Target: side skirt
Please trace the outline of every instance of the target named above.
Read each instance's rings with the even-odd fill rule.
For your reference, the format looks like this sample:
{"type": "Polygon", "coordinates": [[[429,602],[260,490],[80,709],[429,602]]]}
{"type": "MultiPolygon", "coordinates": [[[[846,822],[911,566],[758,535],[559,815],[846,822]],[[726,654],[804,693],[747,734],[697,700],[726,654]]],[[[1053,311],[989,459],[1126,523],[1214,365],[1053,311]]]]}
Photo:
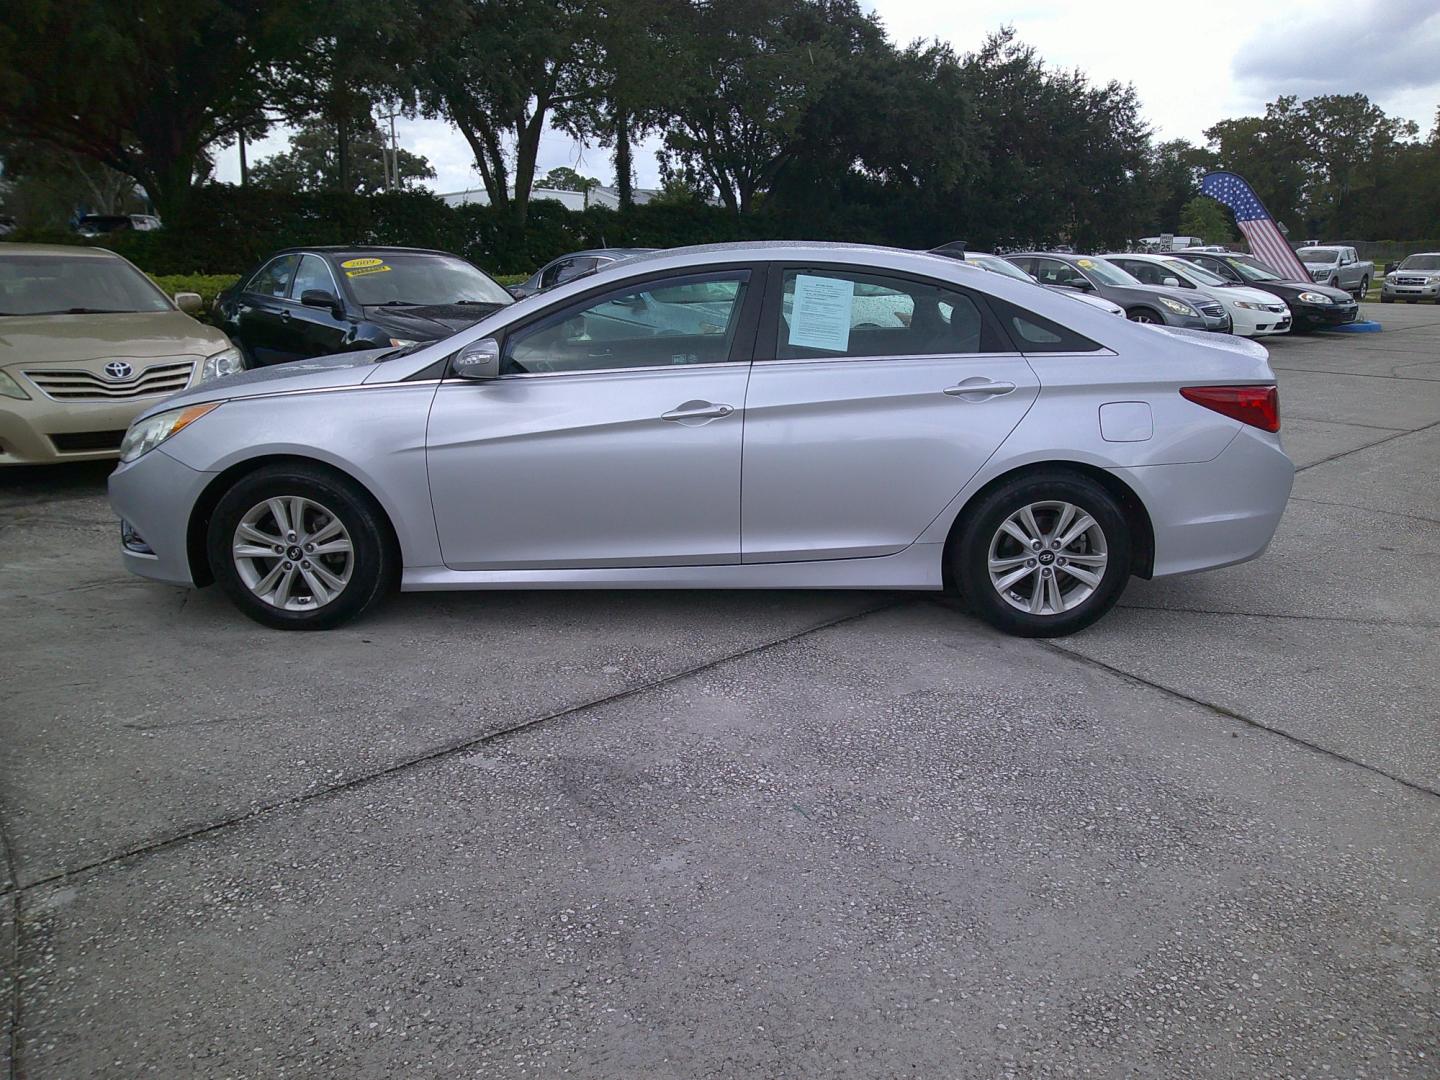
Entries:
{"type": "Polygon", "coordinates": [[[882,589],[936,591],[943,589],[942,568],[943,544],[915,544],[901,552],[881,557],[821,561],[697,566],[633,567],[529,570],[459,571],[442,566],[406,567],[402,573],[401,591],[588,589],[882,589]]]}

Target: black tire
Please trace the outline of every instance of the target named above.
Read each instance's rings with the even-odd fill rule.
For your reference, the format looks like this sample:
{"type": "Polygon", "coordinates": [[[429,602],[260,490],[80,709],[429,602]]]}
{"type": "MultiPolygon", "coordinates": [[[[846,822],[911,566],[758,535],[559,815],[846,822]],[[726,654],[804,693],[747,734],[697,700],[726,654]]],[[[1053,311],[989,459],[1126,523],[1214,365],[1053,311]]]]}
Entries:
{"type": "MultiPolygon", "coordinates": [[[[207,552],[214,579],[240,610],[255,621],[272,628],[290,630],[326,630],[360,615],[395,584],[400,566],[383,513],[368,493],[350,479],[317,466],[279,464],[264,467],[241,478],[222,496],[211,517],[207,535],[207,552]],[[306,570],[329,569],[333,577],[348,569],[343,586],[328,599],[308,609],[283,609],[255,594],[245,580],[232,550],[236,531],[247,514],[273,499],[306,499],[313,509],[303,510],[317,535],[331,516],[342,526],[350,548],[349,563],[335,563],[348,556],[302,556],[306,570]]],[[[280,560],[304,549],[297,546],[276,558],[245,559],[249,572],[257,575],[278,565],[294,568],[299,595],[294,602],[302,604],[307,593],[315,603],[315,594],[299,577],[299,566],[280,560]]],[[[280,532],[273,514],[259,525],[262,532],[280,532]]]]}
{"type": "Polygon", "coordinates": [[[1368,293],[1370,288],[1370,282],[1369,278],[1363,278],[1361,282],[1359,290],[1357,294],[1357,301],[1364,300],[1368,293]]]}
{"type": "Polygon", "coordinates": [[[1127,311],[1127,319],[1139,323],[1164,325],[1164,319],[1154,310],[1142,307],[1137,307],[1127,311]]]}
{"type": "MultiPolygon", "coordinates": [[[[1128,581],[1132,557],[1132,539],[1123,511],[1113,496],[1095,481],[1076,473],[1056,470],[1027,474],[1000,485],[966,510],[964,523],[952,550],[952,575],[979,617],[1003,632],[1021,637],[1053,637],[1076,633],[1098,620],[1115,604],[1128,581]],[[1098,546],[1093,532],[1088,532],[1060,551],[1051,553],[1053,565],[1035,568],[1024,583],[1040,580],[1047,598],[1051,579],[1061,591],[1070,590],[1069,597],[1088,587],[1091,591],[1073,607],[1057,612],[1035,614],[1021,610],[1003,596],[991,578],[989,564],[992,542],[997,547],[997,556],[1013,558],[1025,549],[1009,535],[999,535],[1003,524],[1024,508],[1047,503],[1068,503],[1093,518],[1100,531],[1098,546]],[[1106,555],[1098,583],[1085,587],[1065,570],[1063,578],[1058,559],[1066,552],[1077,558],[1106,555]],[[1005,544],[1015,545],[1014,553],[1004,549],[1005,544]],[[1043,580],[1033,576],[1048,572],[1043,580]]],[[[1033,518],[1044,531],[1046,513],[1060,514],[1058,509],[1043,508],[1033,518]]],[[[1046,551],[1037,552],[1037,561],[1043,562],[1046,551]]],[[[1054,517],[1047,524],[1058,524],[1054,517]]]]}

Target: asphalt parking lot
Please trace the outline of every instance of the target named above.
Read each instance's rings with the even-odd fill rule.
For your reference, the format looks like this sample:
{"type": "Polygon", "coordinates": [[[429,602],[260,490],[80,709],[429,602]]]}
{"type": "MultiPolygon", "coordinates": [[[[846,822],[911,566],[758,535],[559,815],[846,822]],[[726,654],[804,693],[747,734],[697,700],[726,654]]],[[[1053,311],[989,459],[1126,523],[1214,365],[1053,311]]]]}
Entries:
{"type": "Polygon", "coordinates": [[[1084,635],[1048,643],[1001,638],[945,600],[896,594],[529,593],[401,596],[363,622],[323,635],[278,635],[242,619],[215,590],[193,593],[138,581],[121,571],[100,468],[0,473],[0,820],[8,856],[0,871],[0,966],[7,980],[0,1053],[19,1077],[971,1077],[1432,1077],[1440,1073],[1440,585],[1440,307],[1366,307],[1386,332],[1274,340],[1286,445],[1301,471],[1277,540],[1261,561],[1192,578],[1132,583],[1116,612],[1084,635]]]}

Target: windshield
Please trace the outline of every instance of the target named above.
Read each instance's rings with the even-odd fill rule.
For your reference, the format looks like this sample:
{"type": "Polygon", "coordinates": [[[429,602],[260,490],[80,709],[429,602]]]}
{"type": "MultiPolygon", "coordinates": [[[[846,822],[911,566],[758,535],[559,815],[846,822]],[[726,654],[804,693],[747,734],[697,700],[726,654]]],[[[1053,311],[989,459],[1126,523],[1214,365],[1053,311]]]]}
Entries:
{"type": "Polygon", "coordinates": [[[1029,283],[1034,284],[1034,279],[1018,267],[1002,258],[994,255],[982,254],[967,254],[966,260],[986,270],[1029,283]]]}
{"type": "Polygon", "coordinates": [[[1076,265],[1082,270],[1105,285],[1126,287],[1143,285],[1140,281],[1125,271],[1103,259],[1085,257],[1076,260],[1076,265]]]}
{"type": "Polygon", "coordinates": [[[1413,255],[1405,258],[1398,268],[1402,270],[1420,270],[1431,271],[1440,270],[1440,254],[1423,254],[1421,255],[1413,255]]]}
{"type": "Polygon", "coordinates": [[[1298,249],[1297,253],[1301,261],[1315,263],[1332,263],[1338,261],[1339,257],[1338,249],[1328,248],[1306,247],[1298,249]]]}
{"type": "Polygon", "coordinates": [[[1172,259],[1165,259],[1162,264],[1167,268],[1180,275],[1182,280],[1189,279],[1206,286],[1222,286],[1227,284],[1225,279],[1198,265],[1184,260],[1172,259]]]}
{"type": "Polygon", "coordinates": [[[72,314],[167,311],[173,309],[166,297],[151,281],[129,264],[115,257],[0,254],[0,315],[72,314]]]}
{"type": "Polygon", "coordinates": [[[380,256],[359,256],[342,259],[339,264],[358,303],[365,306],[392,304],[404,306],[438,306],[472,303],[503,305],[513,302],[511,295],[490,277],[462,259],[443,255],[397,253],[380,256]]]}
{"type": "Polygon", "coordinates": [[[1240,256],[1230,258],[1229,263],[1241,277],[1248,281],[1261,282],[1276,282],[1284,280],[1266,265],[1252,258],[1240,256]]]}

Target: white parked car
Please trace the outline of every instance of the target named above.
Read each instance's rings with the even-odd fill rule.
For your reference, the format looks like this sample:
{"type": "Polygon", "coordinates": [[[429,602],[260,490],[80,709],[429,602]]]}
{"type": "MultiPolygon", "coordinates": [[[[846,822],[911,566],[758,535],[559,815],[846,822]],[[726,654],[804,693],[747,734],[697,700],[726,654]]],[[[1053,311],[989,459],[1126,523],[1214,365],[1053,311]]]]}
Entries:
{"type": "Polygon", "coordinates": [[[1195,291],[1220,302],[1231,316],[1234,335],[1249,337],[1267,336],[1289,332],[1293,316],[1285,302],[1272,293],[1233,284],[1192,262],[1165,255],[1113,254],[1104,257],[1147,284],[1195,291]]]}
{"type": "Polygon", "coordinates": [[[1383,303],[1390,303],[1400,300],[1413,303],[1423,300],[1440,303],[1440,252],[1415,253],[1407,257],[1395,268],[1385,275],[1381,298],[1383,303]]]}

